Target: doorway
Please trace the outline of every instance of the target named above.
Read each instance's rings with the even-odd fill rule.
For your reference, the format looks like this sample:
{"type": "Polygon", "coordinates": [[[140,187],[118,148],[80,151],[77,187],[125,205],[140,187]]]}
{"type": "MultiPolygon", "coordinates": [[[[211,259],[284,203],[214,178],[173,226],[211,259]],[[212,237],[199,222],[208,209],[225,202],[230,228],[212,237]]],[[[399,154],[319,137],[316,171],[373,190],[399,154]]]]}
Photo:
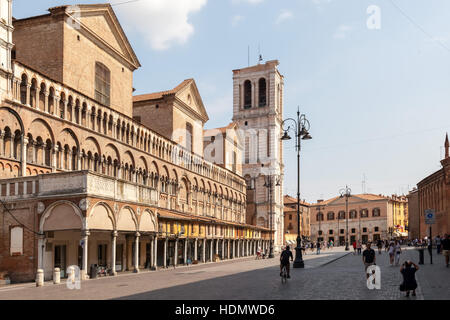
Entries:
{"type": "Polygon", "coordinates": [[[365,244],[368,242],[368,235],[362,235],[362,243],[365,244]]]}
{"type": "Polygon", "coordinates": [[[107,253],[107,245],[105,244],[100,244],[102,245],[98,245],[98,266],[105,267],[107,266],[107,257],[106,259],[107,253]]]}
{"type": "Polygon", "coordinates": [[[123,244],[119,244],[117,245],[116,246],[116,271],[123,271],[123,250],[124,246],[123,244]]]}
{"type": "Polygon", "coordinates": [[[60,268],[61,278],[65,278],[66,262],[66,245],[56,245],[54,250],[54,268],[60,268]]]}

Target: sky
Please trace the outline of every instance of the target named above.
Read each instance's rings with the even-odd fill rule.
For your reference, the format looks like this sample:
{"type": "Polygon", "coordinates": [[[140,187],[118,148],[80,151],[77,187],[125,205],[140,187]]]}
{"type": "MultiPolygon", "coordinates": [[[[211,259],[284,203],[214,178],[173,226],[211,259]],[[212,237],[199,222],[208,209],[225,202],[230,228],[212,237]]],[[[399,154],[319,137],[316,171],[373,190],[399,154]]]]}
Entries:
{"type": "MultiPolygon", "coordinates": [[[[135,93],[140,94],[171,89],[185,79],[194,77],[210,118],[206,128],[223,127],[232,119],[232,70],[248,66],[248,46],[250,46],[250,65],[257,64],[259,52],[265,61],[276,59],[280,61],[279,71],[285,76],[284,117],[294,117],[298,107],[310,122],[313,139],[302,144],[301,157],[301,198],[311,202],[336,196],[340,189],[348,185],[354,194],[365,192],[384,195],[405,194],[426,176],[441,168],[440,161],[444,155],[445,133],[450,131],[450,18],[450,1],[446,0],[133,0],[110,1],[142,65],[134,74],[135,93]]],[[[95,3],[99,1],[13,0],[13,14],[16,19],[47,13],[48,8],[64,4],[95,3]]],[[[293,140],[285,143],[285,193],[296,197],[297,189],[296,178],[296,154],[293,140]]]]}

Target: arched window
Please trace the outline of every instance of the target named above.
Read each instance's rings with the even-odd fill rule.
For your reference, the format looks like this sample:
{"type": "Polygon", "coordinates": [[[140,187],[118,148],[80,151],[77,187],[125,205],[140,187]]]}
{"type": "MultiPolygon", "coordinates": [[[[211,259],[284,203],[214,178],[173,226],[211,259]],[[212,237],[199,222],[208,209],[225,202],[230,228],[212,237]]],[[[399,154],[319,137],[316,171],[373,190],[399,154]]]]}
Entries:
{"type": "Polygon", "coordinates": [[[108,68],[100,62],[96,62],[95,85],[95,96],[96,100],[106,106],[110,106],[110,72],[108,68]]]}
{"type": "Polygon", "coordinates": [[[374,217],[378,217],[382,214],[379,213],[381,213],[379,208],[375,208],[374,210],[373,208],[372,215],[374,217]]]}
{"type": "Polygon", "coordinates": [[[252,85],[250,81],[248,79],[244,84],[244,108],[247,109],[251,108],[252,104],[252,85]]]}
{"type": "Polygon", "coordinates": [[[360,211],[360,214],[361,218],[367,218],[369,214],[369,211],[366,209],[364,209],[360,211]]]}
{"type": "Polygon", "coordinates": [[[327,220],[334,220],[335,218],[334,212],[328,212],[327,216],[327,220]]]}
{"type": "Polygon", "coordinates": [[[22,80],[20,86],[20,100],[22,104],[26,104],[27,102],[27,90],[28,80],[26,75],[24,73],[22,76],[22,80]]]}
{"type": "Polygon", "coordinates": [[[263,78],[262,77],[259,81],[259,107],[265,107],[267,103],[266,83],[266,80],[263,78]]]}
{"type": "Polygon", "coordinates": [[[324,220],[324,216],[323,213],[319,212],[318,214],[317,212],[316,219],[318,221],[322,221],[324,220]]]}
{"type": "Polygon", "coordinates": [[[193,128],[191,124],[190,123],[186,123],[186,147],[188,151],[193,152],[193,128]]]}
{"type": "Polygon", "coordinates": [[[355,210],[351,210],[349,216],[350,214],[350,219],[356,219],[357,217],[357,211],[355,210]]]}
{"type": "Polygon", "coordinates": [[[34,108],[38,107],[37,106],[36,95],[38,89],[37,88],[37,81],[36,79],[32,79],[30,91],[30,106],[34,108]]]}
{"type": "Polygon", "coordinates": [[[345,219],[345,213],[346,215],[345,211],[340,211],[338,215],[338,219],[341,220],[341,219],[345,219]]]}
{"type": "Polygon", "coordinates": [[[52,86],[49,90],[48,103],[48,113],[53,114],[54,112],[55,93],[55,91],[53,87],[52,86]]]}

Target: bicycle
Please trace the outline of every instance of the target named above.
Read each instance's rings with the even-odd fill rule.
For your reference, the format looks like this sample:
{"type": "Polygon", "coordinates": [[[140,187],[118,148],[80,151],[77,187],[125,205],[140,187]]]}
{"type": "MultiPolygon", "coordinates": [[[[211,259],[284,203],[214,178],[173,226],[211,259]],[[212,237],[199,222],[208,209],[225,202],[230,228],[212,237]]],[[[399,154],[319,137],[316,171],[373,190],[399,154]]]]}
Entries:
{"type": "Polygon", "coordinates": [[[287,271],[286,266],[283,266],[281,273],[281,281],[283,284],[287,282],[287,271]]]}

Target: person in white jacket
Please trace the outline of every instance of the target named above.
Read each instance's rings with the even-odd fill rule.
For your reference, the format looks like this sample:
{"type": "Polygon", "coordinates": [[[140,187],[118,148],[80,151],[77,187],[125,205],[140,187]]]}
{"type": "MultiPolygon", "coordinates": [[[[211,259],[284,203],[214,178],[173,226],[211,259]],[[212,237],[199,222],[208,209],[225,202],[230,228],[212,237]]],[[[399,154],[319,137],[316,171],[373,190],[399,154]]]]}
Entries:
{"type": "Polygon", "coordinates": [[[397,240],[395,243],[394,249],[395,255],[395,265],[397,265],[398,267],[400,259],[400,254],[401,256],[402,250],[400,244],[397,240]]]}

